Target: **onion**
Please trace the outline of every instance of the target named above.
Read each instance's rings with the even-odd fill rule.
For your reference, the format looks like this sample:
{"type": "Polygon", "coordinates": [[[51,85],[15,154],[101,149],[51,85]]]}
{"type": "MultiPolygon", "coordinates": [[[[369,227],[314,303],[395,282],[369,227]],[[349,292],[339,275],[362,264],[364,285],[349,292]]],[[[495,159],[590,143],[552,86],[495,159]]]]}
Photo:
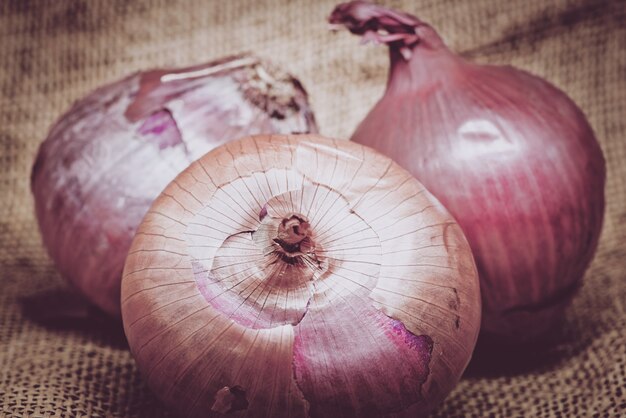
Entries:
{"type": "Polygon", "coordinates": [[[544,80],[514,68],[470,63],[449,50],[432,27],[413,16],[363,2],[352,2],[337,6],[329,22],[343,25],[364,39],[389,44],[391,65],[386,92],[358,127],[351,140],[372,147],[391,157],[418,178],[444,205],[460,224],[472,248],[480,276],[483,305],[482,328],[485,334],[509,341],[536,339],[544,335],[562,319],[564,309],[578,288],[597,246],[604,210],[605,161],[599,145],[581,110],[562,92],[544,80]]]}
{"type": "Polygon", "coordinates": [[[37,216],[44,243],[60,272],[96,305],[112,315],[120,315],[120,282],[124,261],[136,228],[153,200],[172,179],[190,163],[211,149],[231,139],[260,132],[283,133],[316,131],[313,115],[308,106],[306,93],[298,81],[254,57],[242,55],[191,68],[172,71],[158,70],[134,74],[124,80],[102,87],[76,103],[54,126],[40,148],[32,172],[32,184],[37,216]]]}
{"type": "Polygon", "coordinates": [[[291,136],[252,136],[220,146],[189,166],[157,198],[139,228],[126,262],[122,284],[122,313],[126,335],[137,363],[154,392],[182,417],[210,417],[238,411],[237,417],[422,417],[452,389],[467,364],[476,341],[480,320],[480,299],[477,275],[470,249],[457,223],[417,180],[390,159],[358,144],[309,135],[291,136]]]}

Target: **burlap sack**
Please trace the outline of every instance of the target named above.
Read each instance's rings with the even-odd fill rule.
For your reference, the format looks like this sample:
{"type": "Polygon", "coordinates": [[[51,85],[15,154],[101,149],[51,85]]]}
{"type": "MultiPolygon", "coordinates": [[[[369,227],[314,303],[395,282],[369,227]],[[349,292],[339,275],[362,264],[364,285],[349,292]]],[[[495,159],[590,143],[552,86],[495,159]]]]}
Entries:
{"type": "MultiPolygon", "coordinates": [[[[157,417],[166,415],[138,374],[118,324],[79,305],[58,276],[42,248],[33,214],[29,177],[33,156],[51,124],[73,101],[98,86],[136,70],[159,66],[184,66],[243,51],[253,51],[280,64],[299,77],[309,91],[323,135],[347,137],[384,90],[388,53],[384,47],[359,46],[356,38],[346,33],[328,33],[325,19],[334,6],[334,1],[242,0],[235,1],[127,0],[4,0],[0,2],[0,417],[134,416],[157,417]],[[63,320],[53,316],[59,306],[65,309],[63,320]]],[[[608,170],[606,218],[599,251],[564,324],[555,337],[557,344],[548,349],[517,352],[504,364],[478,360],[434,416],[615,417],[626,414],[626,328],[624,270],[626,254],[626,141],[624,137],[626,118],[626,6],[623,1],[461,0],[388,1],[417,15],[438,28],[451,47],[480,62],[512,64],[541,75],[563,89],[584,109],[604,149],[608,170]]]]}

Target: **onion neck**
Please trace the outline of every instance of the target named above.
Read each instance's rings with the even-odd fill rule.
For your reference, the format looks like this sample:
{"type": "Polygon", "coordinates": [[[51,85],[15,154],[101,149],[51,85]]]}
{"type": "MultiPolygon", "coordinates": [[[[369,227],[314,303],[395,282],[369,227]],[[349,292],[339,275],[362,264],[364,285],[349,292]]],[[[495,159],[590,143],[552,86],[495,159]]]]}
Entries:
{"type": "Polygon", "coordinates": [[[387,92],[393,94],[402,94],[408,91],[412,92],[429,90],[451,78],[456,70],[461,60],[444,46],[435,50],[427,49],[417,45],[411,51],[410,57],[406,59],[401,51],[394,46],[390,46],[390,66],[387,83],[387,92]]]}
{"type": "Polygon", "coordinates": [[[459,58],[450,51],[436,31],[429,25],[412,15],[363,1],[358,0],[338,5],[329,17],[329,23],[336,25],[341,25],[347,28],[350,32],[363,37],[364,42],[370,41],[389,45],[391,65],[387,87],[389,91],[406,92],[408,88],[412,90],[429,87],[441,81],[450,64],[458,62],[459,58]]]}

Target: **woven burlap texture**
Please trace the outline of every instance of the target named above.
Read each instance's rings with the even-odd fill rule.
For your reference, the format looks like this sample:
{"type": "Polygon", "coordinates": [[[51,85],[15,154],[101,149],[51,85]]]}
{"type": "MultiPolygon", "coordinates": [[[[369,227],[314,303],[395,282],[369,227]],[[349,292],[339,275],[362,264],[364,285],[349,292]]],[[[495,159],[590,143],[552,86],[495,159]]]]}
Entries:
{"type": "MultiPolygon", "coordinates": [[[[347,138],[384,90],[388,62],[386,47],[360,46],[357,39],[345,32],[330,33],[325,19],[335,4],[331,1],[248,0],[226,1],[139,0],[45,1],[3,0],[0,5],[0,417],[161,417],[167,415],[141,379],[126,345],[120,324],[76,306],[60,320],[54,317],[55,307],[73,307],[72,295],[54,269],[40,242],[28,181],[33,158],[53,121],[75,100],[100,85],[139,69],[190,65],[249,50],[276,62],[300,78],[309,92],[323,135],[347,138]]],[[[494,367],[474,366],[434,415],[438,417],[597,417],[626,416],[626,290],[624,273],[626,254],[626,48],[626,8],[622,1],[462,0],[386,1],[387,5],[405,9],[435,26],[453,49],[478,62],[514,65],[538,74],[565,90],[587,114],[606,155],[608,171],[606,219],[599,250],[561,330],[556,331],[556,345],[535,354],[514,353],[508,362],[494,367]]]]}

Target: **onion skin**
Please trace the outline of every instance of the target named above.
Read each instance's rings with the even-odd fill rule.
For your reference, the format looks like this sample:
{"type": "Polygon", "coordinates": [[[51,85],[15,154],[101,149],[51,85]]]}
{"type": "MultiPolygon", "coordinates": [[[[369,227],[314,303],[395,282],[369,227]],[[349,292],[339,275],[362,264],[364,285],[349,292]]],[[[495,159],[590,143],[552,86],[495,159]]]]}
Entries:
{"type": "Polygon", "coordinates": [[[526,72],[507,66],[476,65],[450,52],[433,28],[413,16],[363,2],[350,2],[338,6],[330,17],[331,23],[343,25],[365,39],[389,44],[391,65],[386,92],[358,127],[351,140],[370,146],[391,157],[418,178],[444,205],[460,224],[471,245],[479,272],[483,302],[482,333],[506,341],[530,341],[542,338],[562,321],[564,310],[580,285],[597,247],[604,214],[605,161],[600,147],[582,111],[561,91],[547,82],[526,72]]]}
{"type": "Polygon", "coordinates": [[[205,153],[228,140],[260,132],[277,133],[316,132],[317,128],[304,90],[298,81],[254,57],[243,55],[223,59],[192,68],[173,70],[155,70],[136,74],[101,88],[75,103],[71,109],[57,121],[40,148],[32,171],[31,186],[35,201],[36,213],[45,246],[60,272],[92,302],[111,315],[120,316],[120,283],[124,260],[136,229],[153,200],[172,179],[190,163],[205,153]]]}
{"type": "Polygon", "coordinates": [[[181,417],[217,417],[230,412],[242,417],[423,417],[452,390],[469,361],[477,337],[480,321],[480,299],[478,279],[470,248],[460,229],[442,205],[428,193],[420,183],[390,159],[358,144],[310,135],[286,136],[254,136],[220,146],[189,166],[157,198],[139,228],[126,262],[122,284],[122,310],[125,332],[137,364],[153,391],[181,417]]]}

